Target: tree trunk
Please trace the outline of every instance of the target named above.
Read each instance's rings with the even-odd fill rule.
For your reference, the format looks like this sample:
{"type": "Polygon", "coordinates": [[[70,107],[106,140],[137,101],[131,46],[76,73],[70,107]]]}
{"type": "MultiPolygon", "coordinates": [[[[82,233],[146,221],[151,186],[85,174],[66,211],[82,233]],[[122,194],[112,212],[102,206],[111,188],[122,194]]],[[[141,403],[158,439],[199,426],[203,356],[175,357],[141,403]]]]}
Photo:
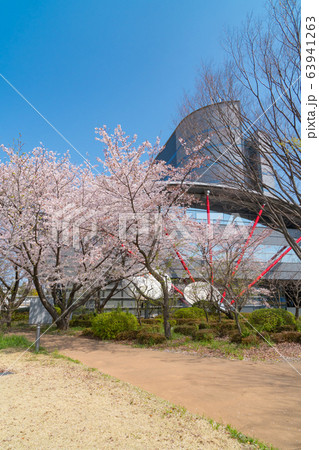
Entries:
{"type": "Polygon", "coordinates": [[[164,327],[164,331],[166,339],[171,339],[171,326],[169,320],[169,299],[168,294],[166,289],[163,289],[164,293],[163,304],[163,311],[164,327]]]}
{"type": "Polygon", "coordinates": [[[297,306],[295,308],[295,318],[298,319],[299,317],[300,312],[300,308],[301,307],[297,306]]]}
{"type": "Polygon", "coordinates": [[[144,315],[145,319],[149,319],[150,314],[149,309],[149,303],[150,302],[146,301],[145,306],[144,315]]]}
{"type": "Polygon", "coordinates": [[[239,321],[237,312],[235,312],[234,315],[235,315],[235,319],[237,328],[240,335],[242,335],[242,332],[241,327],[239,321]]]}
{"type": "Polygon", "coordinates": [[[68,330],[69,326],[70,319],[70,315],[68,312],[68,314],[56,320],[56,325],[59,330],[68,330]]]}
{"type": "Polygon", "coordinates": [[[141,326],[141,307],[140,300],[136,300],[136,305],[137,315],[137,319],[140,326],[141,326]]]}
{"type": "Polygon", "coordinates": [[[12,313],[10,307],[7,311],[6,318],[6,322],[7,328],[11,328],[12,318],[12,313]]]}

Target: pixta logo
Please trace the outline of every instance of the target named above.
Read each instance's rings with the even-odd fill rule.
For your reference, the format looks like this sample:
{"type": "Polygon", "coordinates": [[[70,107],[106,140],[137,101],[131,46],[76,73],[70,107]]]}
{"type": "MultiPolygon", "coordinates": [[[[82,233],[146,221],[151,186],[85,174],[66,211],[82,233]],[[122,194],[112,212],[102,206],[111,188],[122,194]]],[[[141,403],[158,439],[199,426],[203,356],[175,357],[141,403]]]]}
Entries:
{"type": "Polygon", "coordinates": [[[85,243],[93,239],[97,236],[97,228],[95,212],[90,211],[85,207],[79,207],[72,203],[58,210],[53,214],[52,221],[52,238],[57,241],[62,245],[71,246],[75,249],[80,249],[81,244],[85,243]]]}

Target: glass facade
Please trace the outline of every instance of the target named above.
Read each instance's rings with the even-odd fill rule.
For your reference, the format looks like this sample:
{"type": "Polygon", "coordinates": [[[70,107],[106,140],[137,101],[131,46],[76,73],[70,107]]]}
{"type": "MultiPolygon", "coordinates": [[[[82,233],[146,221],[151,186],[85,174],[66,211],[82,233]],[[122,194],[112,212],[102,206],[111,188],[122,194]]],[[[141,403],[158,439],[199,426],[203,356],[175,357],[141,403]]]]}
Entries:
{"type": "MultiPolygon", "coordinates": [[[[275,231],[272,231],[265,241],[266,243],[261,244],[255,254],[257,260],[263,263],[269,262],[269,265],[273,261],[285,250],[289,247],[282,235],[275,231]]],[[[211,209],[210,214],[210,220],[212,225],[218,223],[221,225],[226,226],[230,224],[235,224],[239,226],[253,226],[254,220],[246,219],[236,215],[212,211],[211,209]]],[[[189,208],[188,213],[191,218],[203,223],[207,223],[207,213],[204,209],[189,208]]],[[[282,263],[294,263],[300,266],[300,260],[292,250],[284,256],[281,260],[282,263]]],[[[256,229],[266,229],[265,225],[258,223],[256,229]]]]}

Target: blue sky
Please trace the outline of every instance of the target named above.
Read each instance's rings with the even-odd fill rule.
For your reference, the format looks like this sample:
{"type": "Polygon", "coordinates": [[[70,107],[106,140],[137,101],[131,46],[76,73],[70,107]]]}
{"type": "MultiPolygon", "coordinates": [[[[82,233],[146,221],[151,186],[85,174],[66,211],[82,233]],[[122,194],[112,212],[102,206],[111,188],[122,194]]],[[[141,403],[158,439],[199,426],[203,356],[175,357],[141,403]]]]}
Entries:
{"type": "MultiPolygon", "coordinates": [[[[118,123],[130,134],[138,133],[139,139],[154,141],[157,135],[164,144],[175,127],[178,105],[182,99],[184,91],[191,92],[195,84],[195,78],[202,61],[212,61],[216,67],[223,62],[224,56],[221,41],[227,29],[240,24],[249,12],[259,15],[264,13],[264,0],[227,0],[223,1],[209,0],[83,0],[10,1],[2,0],[0,4],[0,73],[51,123],[59,130],[80,153],[87,154],[92,163],[102,154],[102,146],[95,141],[94,127],[105,125],[112,130],[118,123]]],[[[80,162],[81,157],[0,77],[0,143],[9,146],[21,134],[27,151],[43,142],[48,149],[63,153],[69,148],[73,162],[80,162]]]]}

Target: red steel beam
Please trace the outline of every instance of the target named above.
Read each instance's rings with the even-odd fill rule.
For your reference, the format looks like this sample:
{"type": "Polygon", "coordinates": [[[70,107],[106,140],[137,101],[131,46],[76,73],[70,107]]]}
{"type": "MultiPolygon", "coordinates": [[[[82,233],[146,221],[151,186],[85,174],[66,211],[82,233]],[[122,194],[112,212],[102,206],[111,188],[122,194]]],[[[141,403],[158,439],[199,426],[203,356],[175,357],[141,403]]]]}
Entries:
{"type": "MultiPolygon", "coordinates": [[[[244,245],[241,253],[234,270],[232,273],[231,277],[233,277],[237,271],[239,266],[241,262],[248,245],[258,223],[263,211],[265,204],[263,204],[258,214],[252,227],[249,235],[244,245]]],[[[221,302],[219,303],[222,303],[226,295],[226,290],[225,290],[222,296],[221,302]]]]}
{"type": "MultiPolygon", "coordinates": [[[[175,244],[173,244],[174,250],[180,261],[184,269],[185,269],[189,276],[192,281],[195,282],[195,280],[191,274],[191,273],[186,264],[181,255],[176,248],[175,244]]],[[[165,233],[168,237],[169,235],[165,227],[164,226],[165,233]]]]}
{"type": "MultiPolygon", "coordinates": [[[[253,282],[248,285],[248,287],[243,290],[237,297],[237,299],[239,298],[248,290],[255,284],[267,273],[281,260],[284,256],[292,250],[292,247],[288,247],[279,257],[262,272],[253,282]]],[[[299,237],[296,241],[296,243],[299,243],[301,241],[301,237],[299,237]]],[[[232,304],[236,301],[232,299],[231,304],[232,304]]]]}

